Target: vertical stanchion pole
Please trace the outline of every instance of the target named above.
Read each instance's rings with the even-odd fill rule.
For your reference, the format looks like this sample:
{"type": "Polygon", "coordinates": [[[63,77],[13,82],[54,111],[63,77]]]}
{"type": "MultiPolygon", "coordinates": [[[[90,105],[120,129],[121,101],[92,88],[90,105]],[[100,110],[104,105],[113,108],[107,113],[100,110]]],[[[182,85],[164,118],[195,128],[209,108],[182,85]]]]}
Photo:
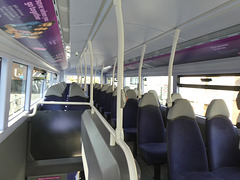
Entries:
{"type": "Polygon", "coordinates": [[[116,134],[116,140],[118,141],[119,139],[123,140],[124,138],[122,125],[123,123],[123,110],[121,106],[121,102],[123,89],[123,81],[124,73],[123,75],[124,63],[124,30],[123,17],[122,13],[121,0],[113,0],[114,7],[115,9],[117,22],[118,34],[118,70],[117,77],[118,81],[117,92],[117,115],[116,134]]]}
{"type": "Polygon", "coordinates": [[[138,76],[139,80],[138,78],[139,81],[138,88],[138,98],[141,99],[142,93],[142,71],[143,61],[146,49],[146,44],[144,44],[142,48],[142,50],[139,66],[139,72],[138,76]]]}
{"type": "Polygon", "coordinates": [[[82,65],[82,60],[80,56],[80,86],[82,89],[82,78],[83,74],[82,65]]]}
{"type": "Polygon", "coordinates": [[[85,77],[84,81],[85,79],[84,90],[86,93],[87,87],[86,81],[88,80],[86,80],[87,76],[87,67],[86,56],[86,52],[84,51],[83,53],[85,66],[85,77]]]}
{"type": "Polygon", "coordinates": [[[104,64],[102,65],[101,78],[101,89],[103,85],[103,74],[104,64]]]}
{"type": "Polygon", "coordinates": [[[90,102],[91,110],[91,114],[94,114],[93,105],[93,57],[92,42],[90,41],[88,41],[88,45],[90,52],[91,66],[91,76],[90,83],[91,81],[90,88],[90,102]]]}
{"type": "Polygon", "coordinates": [[[77,77],[77,84],[79,84],[79,78],[80,74],[79,69],[79,64],[78,62],[76,67],[77,77]]]}
{"type": "Polygon", "coordinates": [[[96,81],[96,75],[98,67],[96,64],[95,70],[94,83],[95,85],[96,81]]]}
{"type": "Polygon", "coordinates": [[[172,107],[171,91],[172,84],[171,80],[172,82],[171,76],[172,78],[172,72],[174,59],[177,45],[180,32],[180,29],[176,29],[175,31],[174,38],[172,46],[171,54],[169,62],[168,73],[168,92],[167,105],[168,107],[172,107]]]}
{"type": "Polygon", "coordinates": [[[117,60],[117,57],[116,57],[113,69],[112,80],[112,91],[114,91],[114,86],[115,72],[117,60]]]}

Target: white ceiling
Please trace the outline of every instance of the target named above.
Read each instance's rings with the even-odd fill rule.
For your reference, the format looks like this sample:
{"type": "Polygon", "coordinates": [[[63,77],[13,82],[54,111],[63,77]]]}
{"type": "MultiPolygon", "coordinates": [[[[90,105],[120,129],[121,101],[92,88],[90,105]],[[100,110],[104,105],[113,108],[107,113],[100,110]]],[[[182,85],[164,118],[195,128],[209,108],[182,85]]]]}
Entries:
{"type": "MultiPolygon", "coordinates": [[[[140,45],[149,40],[181,25],[188,21],[209,11],[227,2],[237,2],[234,6],[222,12],[204,20],[197,24],[195,24],[188,28],[183,29],[180,34],[179,42],[183,42],[230,26],[239,24],[240,10],[240,1],[214,0],[143,0],[122,0],[122,4],[125,35],[125,51],[126,51],[140,45]]],[[[99,12],[100,7],[106,2],[105,9],[109,6],[109,0],[102,1],[96,0],[70,0],[70,33],[71,55],[70,64],[71,68],[76,68],[76,65],[80,57],[75,55],[75,51],[81,53],[84,49],[94,24],[94,20],[97,20],[95,24],[99,23],[101,19],[99,12]]],[[[113,7],[112,7],[101,26],[96,35],[92,40],[94,56],[94,65],[101,65],[105,62],[105,66],[112,65],[114,61],[112,60],[117,54],[117,28],[115,12],[113,7]]],[[[171,46],[173,39],[172,35],[169,35],[147,46],[146,53],[148,53],[171,46]]],[[[125,55],[125,60],[140,56],[141,52],[141,47],[125,55]]],[[[90,65],[89,56],[87,51],[88,65],[90,65]]]]}

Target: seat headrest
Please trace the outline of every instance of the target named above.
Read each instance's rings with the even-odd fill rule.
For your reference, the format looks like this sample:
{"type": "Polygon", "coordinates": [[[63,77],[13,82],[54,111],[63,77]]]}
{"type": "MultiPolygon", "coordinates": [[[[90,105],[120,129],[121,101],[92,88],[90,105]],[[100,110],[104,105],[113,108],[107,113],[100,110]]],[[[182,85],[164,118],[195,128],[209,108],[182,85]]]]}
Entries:
{"type": "Polygon", "coordinates": [[[173,93],[172,95],[171,93],[172,102],[175,102],[176,99],[182,99],[182,98],[181,94],[177,93],[173,93]]]}
{"type": "MultiPolygon", "coordinates": [[[[106,93],[110,93],[114,91],[113,89],[112,91],[112,87],[113,85],[111,85],[111,87],[110,85],[106,91],[106,93]]],[[[114,84],[114,89],[115,89],[115,85],[114,84]]]]}
{"type": "Polygon", "coordinates": [[[205,114],[207,120],[211,119],[217,116],[222,116],[228,118],[229,118],[229,112],[226,104],[224,100],[220,99],[215,99],[213,100],[212,100],[210,104],[209,104],[206,112],[206,116],[205,114]]]}
{"type": "Polygon", "coordinates": [[[95,89],[101,90],[101,84],[99,84],[99,86],[95,89]]]}
{"type": "Polygon", "coordinates": [[[126,98],[129,99],[133,99],[137,100],[137,96],[135,91],[131,89],[128,89],[126,93],[126,98]]]}
{"type": "Polygon", "coordinates": [[[150,93],[154,94],[155,97],[158,101],[159,98],[157,92],[154,90],[149,90],[148,93],[150,93]]]}
{"type": "Polygon", "coordinates": [[[69,92],[69,96],[67,97],[71,97],[78,96],[86,98],[84,97],[86,97],[84,92],[80,86],[73,86],[69,92]]]}
{"type": "Polygon", "coordinates": [[[72,83],[69,88],[69,91],[71,91],[71,89],[76,87],[77,88],[81,87],[76,83],[72,83]]]}
{"type": "Polygon", "coordinates": [[[138,88],[135,88],[134,90],[138,96],[139,90],[138,92],[138,88]]]}
{"type": "Polygon", "coordinates": [[[48,88],[44,96],[46,97],[47,96],[52,96],[53,95],[58,97],[62,97],[62,94],[57,87],[58,86],[52,86],[48,88]]]}
{"type": "Polygon", "coordinates": [[[117,88],[116,88],[113,93],[112,96],[117,96],[117,88]]]}
{"type": "Polygon", "coordinates": [[[102,92],[107,90],[110,85],[108,84],[104,84],[102,87],[101,92],[102,90],[102,92]]]}
{"type": "Polygon", "coordinates": [[[166,119],[173,120],[179,117],[186,117],[191,119],[195,119],[195,114],[191,105],[189,101],[185,99],[176,99],[173,105],[169,110],[167,117],[168,118],[166,119]]]}
{"type": "Polygon", "coordinates": [[[64,86],[65,89],[67,85],[64,81],[63,82],[59,82],[64,86]]]}
{"type": "Polygon", "coordinates": [[[237,106],[240,111],[240,92],[239,92],[236,99],[237,106]]]}
{"type": "Polygon", "coordinates": [[[123,90],[124,90],[125,94],[127,90],[131,88],[127,86],[125,86],[123,90]]]}
{"type": "Polygon", "coordinates": [[[153,93],[146,93],[140,101],[138,107],[142,107],[150,105],[157,107],[159,107],[159,103],[157,99],[156,98],[153,93]]]}

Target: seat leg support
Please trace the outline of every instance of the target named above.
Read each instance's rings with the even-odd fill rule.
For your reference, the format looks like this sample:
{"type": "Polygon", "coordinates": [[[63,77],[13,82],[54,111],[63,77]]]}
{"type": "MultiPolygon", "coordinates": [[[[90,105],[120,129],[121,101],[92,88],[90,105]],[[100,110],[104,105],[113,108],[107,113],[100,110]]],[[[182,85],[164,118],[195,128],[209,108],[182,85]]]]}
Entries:
{"type": "Polygon", "coordinates": [[[160,180],[161,178],[161,166],[159,165],[155,165],[154,168],[154,180],[160,180]]]}

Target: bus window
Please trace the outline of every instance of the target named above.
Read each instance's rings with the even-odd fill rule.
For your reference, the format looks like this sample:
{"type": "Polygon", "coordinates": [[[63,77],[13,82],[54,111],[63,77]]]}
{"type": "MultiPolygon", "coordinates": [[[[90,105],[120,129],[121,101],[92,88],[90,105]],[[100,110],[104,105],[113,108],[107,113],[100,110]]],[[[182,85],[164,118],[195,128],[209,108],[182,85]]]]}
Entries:
{"type": "Polygon", "coordinates": [[[26,88],[26,84],[27,66],[25,65],[20,64],[16,63],[13,63],[12,74],[11,86],[10,103],[9,116],[13,115],[14,114],[19,111],[24,109],[25,100],[26,88]]]}
{"type": "Polygon", "coordinates": [[[129,89],[134,89],[138,87],[138,77],[126,77],[125,80],[125,86],[127,86],[131,88],[129,89]]]}
{"type": "MultiPolygon", "coordinates": [[[[77,76],[73,75],[67,75],[66,78],[66,83],[70,83],[75,82],[77,83],[77,76]]],[[[90,78],[92,77],[88,76],[87,75],[86,80],[87,84],[90,84],[90,78]]],[[[98,77],[96,77],[95,80],[95,82],[92,83],[99,83],[100,82],[100,78],[98,77]]],[[[85,78],[86,77],[82,76],[82,84],[86,83],[85,82],[85,78]]],[[[93,81],[94,81],[94,77],[93,76],[93,81]]],[[[79,82],[80,84],[80,80],[79,78],[79,82]]]]}
{"type": "Polygon", "coordinates": [[[50,88],[50,83],[51,73],[47,73],[46,84],[46,90],[49,86],[50,88]]]}
{"type": "Polygon", "coordinates": [[[31,105],[35,103],[37,101],[42,98],[44,83],[45,76],[44,71],[40,70],[34,68],[32,78],[33,78],[32,81],[32,86],[31,101],[31,105]]]}
{"type": "MultiPolygon", "coordinates": [[[[167,96],[168,90],[168,76],[147,76],[143,78],[144,90],[143,92],[146,93],[150,90],[155,90],[157,93],[159,97],[160,102],[162,105],[166,105],[167,96]]],[[[172,86],[172,91],[170,92],[173,92],[173,88],[172,86]]]]}
{"type": "Polygon", "coordinates": [[[178,84],[179,88],[179,92],[182,96],[184,98],[188,99],[191,103],[193,107],[196,114],[201,116],[205,116],[206,110],[211,100],[216,99],[223,99],[226,103],[228,107],[230,114],[230,120],[232,120],[232,123],[235,124],[239,113],[236,103],[236,98],[239,91],[240,85],[240,76],[217,76],[213,77],[209,76],[197,76],[193,77],[179,77],[179,82],[178,84]]]}

